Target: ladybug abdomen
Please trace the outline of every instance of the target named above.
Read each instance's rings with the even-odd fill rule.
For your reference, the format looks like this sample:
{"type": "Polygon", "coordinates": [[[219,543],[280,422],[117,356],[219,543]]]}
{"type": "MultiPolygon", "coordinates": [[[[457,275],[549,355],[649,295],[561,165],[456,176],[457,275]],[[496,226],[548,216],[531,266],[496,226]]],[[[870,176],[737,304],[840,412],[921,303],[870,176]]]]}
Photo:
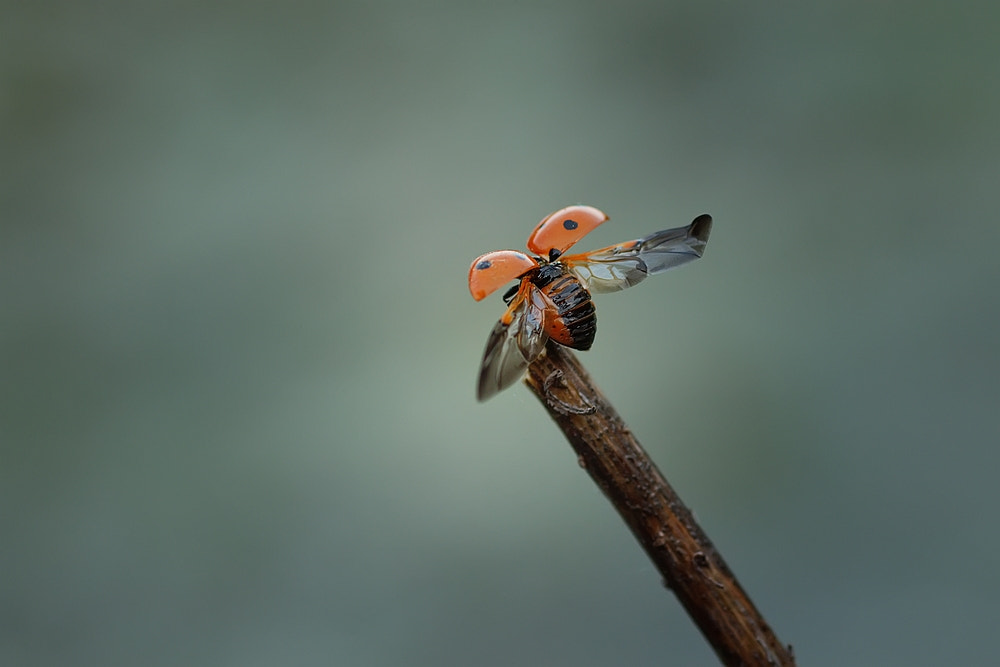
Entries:
{"type": "Polygon", "coordinates": [[[590,294],[575,276],[561,271],[559,276],[547,282],[543,280],[544,284],[535,284],[552,304],[554,309],[546,314],[545,328],[550,338],[559,343],[578,350],[588,350],[592,346],[596,333],[596,315],[590,294]]]}

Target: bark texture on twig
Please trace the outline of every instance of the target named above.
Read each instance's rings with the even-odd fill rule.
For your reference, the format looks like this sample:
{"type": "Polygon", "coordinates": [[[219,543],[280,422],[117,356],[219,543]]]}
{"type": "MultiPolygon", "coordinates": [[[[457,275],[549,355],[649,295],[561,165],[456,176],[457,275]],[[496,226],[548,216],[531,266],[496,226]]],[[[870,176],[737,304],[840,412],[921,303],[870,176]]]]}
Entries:
{"type": "Polygon", "coordinates": [[[580,462],[616,508],[664,578],[725,665],[795,665],[792,649],[779,641],[700,527],[606,398],[600,393],[574,355],[566,348],[550,343],[545,354],[530,365],[525,381],[567,437],[580,462]]]}

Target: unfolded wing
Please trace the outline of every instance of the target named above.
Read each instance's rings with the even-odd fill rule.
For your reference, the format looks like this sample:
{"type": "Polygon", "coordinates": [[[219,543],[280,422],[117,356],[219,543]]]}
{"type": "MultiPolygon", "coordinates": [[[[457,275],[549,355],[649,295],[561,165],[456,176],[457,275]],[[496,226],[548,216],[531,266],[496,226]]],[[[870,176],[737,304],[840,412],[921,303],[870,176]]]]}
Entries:
{"type": "Polygon", "coordinates": [[[478,378],[477,397],[479,401],[484,401],[515,383],[521,377],[528,366],[542,351],[548,338],[544,328],[545,305],[542,296],[530,281],[524,280],[504,315],[494,327],[488,338],[478,378]]]}
{"type": "Polygon", "coordinates": [[[710,215],[701,215],[687,226],[657,232],[646,237],[587,253],[563,257],[561,261],[593,292],[604,293],[625,289],[639,283],[648,276],[685,264],[702,256],[710,234],[712,219],[710,215]]]}

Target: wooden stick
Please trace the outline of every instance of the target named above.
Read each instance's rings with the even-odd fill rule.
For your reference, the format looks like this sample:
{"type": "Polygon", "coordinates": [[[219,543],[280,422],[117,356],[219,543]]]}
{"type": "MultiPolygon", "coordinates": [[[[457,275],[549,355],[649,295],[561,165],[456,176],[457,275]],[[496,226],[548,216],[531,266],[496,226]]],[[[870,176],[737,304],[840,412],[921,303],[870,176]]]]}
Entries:
{"type": "Polygon", "coordinates": [[[585,369],[568,349],[550,342],[545,353],[530,365],[525,381],[569,440],[581,464],[614,505],[679,600],[725,665],[795,665],[792,648],[781,643],[753,604],[706,535],[609,402],[591,380],[585,369]]]}

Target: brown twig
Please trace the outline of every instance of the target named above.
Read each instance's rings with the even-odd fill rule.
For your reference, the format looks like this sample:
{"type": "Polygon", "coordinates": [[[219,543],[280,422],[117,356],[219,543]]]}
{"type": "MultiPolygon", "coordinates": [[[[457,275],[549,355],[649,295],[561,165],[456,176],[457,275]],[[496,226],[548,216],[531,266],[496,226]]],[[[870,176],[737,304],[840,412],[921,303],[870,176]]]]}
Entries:
{"type": "Polygon", "coordinates": [[[584,467],[619,512],[675,594],[725,665],[795,665],[792,649],[781,644],[691,514],[573,354],[565,348],[550,342],[545,354],[531,364],[525,381],[564,433],[584,467]]]}

